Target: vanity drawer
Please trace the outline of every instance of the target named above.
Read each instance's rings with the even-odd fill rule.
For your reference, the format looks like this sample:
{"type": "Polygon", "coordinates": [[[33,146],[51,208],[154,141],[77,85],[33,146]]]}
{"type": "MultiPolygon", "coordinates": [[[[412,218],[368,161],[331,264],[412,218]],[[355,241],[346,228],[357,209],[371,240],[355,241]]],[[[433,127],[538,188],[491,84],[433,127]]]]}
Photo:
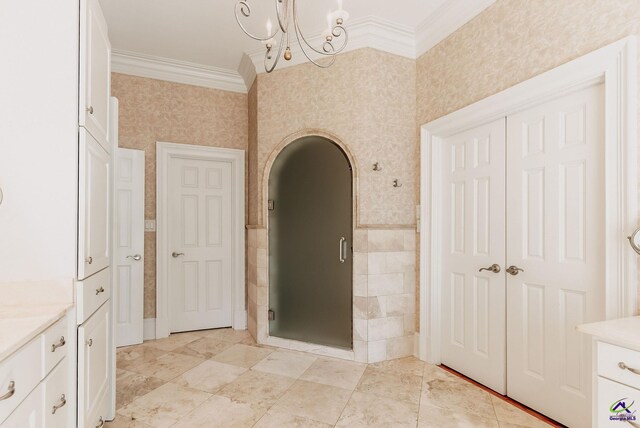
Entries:
{"type": "Polygon", "coordinates": [[[106,268],[90,277],[76,283],[77,309],[77,320],[78,324],[82,324],[105,302],[109,299],[111,293],[110,284],[110,269],[106,268]]]}
{"type": "Polygon", "coordinates": [[[598,342],[597,348],[598,362],[597,369],[598,375],[635,388],[640,390],[640,352],[622,347],[603,342],[598,342]]]}
{"type": "Polygon", "coordinates": [[[66,356],[67,352],[69,339],[67,336],[67,319],[66,316],[44,332],[43,349],[43,353],[44,357],[43,362],[43,369],[42,378],[46,377],[56,365],[60,361],[66,356]]]}
{"type": "Polygon", "coordinates": [[[71,403],[66,402],[71,396],[69,389],[67,360],[63,359],[54,369],[44,382],[44,420],[46,428],[63,428],[67,426],[69,412],[68,410],[71,403]]]}
{"type": "Polygon", "coordinates": [[[614,428],[630,428],[640,426],[640,420],[634,419],[639,417],[635,412],[634,402],[636,403],[640,402],[640,390],[623,385],[601,377],[597,377],[597,392],[598,396],[596,422],[592,425],[601,428],[609,427],[614,428]],[[630,412],[623,410],[629,406],[630,412]],[[625,416],[630,419],[624,421],[625,416]]]}
{"type": "Polygon", "coordinates": [[[38,384],[41,380],[42,354],[42,344],[43,336],[41,335],[22,348],[7,360],[0,364],[0,422],[4,421],[9,415],[29,394],[38,384]]]}

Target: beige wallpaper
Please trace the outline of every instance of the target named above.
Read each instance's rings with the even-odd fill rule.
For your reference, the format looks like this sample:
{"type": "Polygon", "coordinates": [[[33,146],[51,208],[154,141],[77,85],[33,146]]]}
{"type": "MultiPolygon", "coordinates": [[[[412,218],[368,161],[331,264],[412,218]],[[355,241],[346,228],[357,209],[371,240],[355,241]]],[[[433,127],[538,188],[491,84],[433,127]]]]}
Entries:
{"type": "MultiPolygon", "coordinates": [[[[119,99],[119,147],[145,150],[145,219],[155,219],[156,197],[155,185],[156,181],[155,154],[156,141],[242,149],[247,149],[248,129],[247,95],[120,74],[112,73],[112,94],[119,99]]],[[[144,318],[155,318],[155,246],[156,240],[155,233],[145,233],[144,318]]]]}
{"type": "Polygon", "coordinates": [[[418,123],[423,124],[491,95],[631,34],[640,34],[640,0],[498,0],[495,4],[418,59],[417,70],[418,123]]]}
{"type": "Polygon", "coordinates": [[[363,49],[340,55],[330,69],[321,69],[309,64],[278,70],[271,74],[260,74],[257,79],[257,162],[252,167],[257,179],[251,182],[250,195],[257,195],[257,224],[262,224],[264,198],[263,194],[265,166],[274,149],[289,135],[308,129],[320,129],[338,137],[348,148],[355,158],[357,173],[357,221],[359,225],[410,225],[415,223],[416,185],[417,181],[415,92],[416,74],[415,61],[371,49],[363,49]],[[376,161],[380,163],[383,171],[375,172],[371,168],[376,161]],[[394,179],[398,179],[402,186],[397,188],[392,186],[394,179]]]}

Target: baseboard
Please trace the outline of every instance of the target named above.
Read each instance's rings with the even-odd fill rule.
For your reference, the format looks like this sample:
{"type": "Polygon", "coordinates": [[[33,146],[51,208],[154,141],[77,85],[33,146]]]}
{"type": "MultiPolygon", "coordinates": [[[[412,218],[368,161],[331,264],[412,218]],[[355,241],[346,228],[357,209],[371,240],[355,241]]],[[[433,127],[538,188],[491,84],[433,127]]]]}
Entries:
{"type": "Polygon", "coordinates": [[[154,318],[147,318],[143,320],[143,340],[154,340],[156,337],[156,319],[154,318]]]}
{"type": "Polygon", "coordinates": [[[247,312],[246,310],[240,311],[234,311],[233,329],[236,330],[246,330],[247,328],[247,312]]]}

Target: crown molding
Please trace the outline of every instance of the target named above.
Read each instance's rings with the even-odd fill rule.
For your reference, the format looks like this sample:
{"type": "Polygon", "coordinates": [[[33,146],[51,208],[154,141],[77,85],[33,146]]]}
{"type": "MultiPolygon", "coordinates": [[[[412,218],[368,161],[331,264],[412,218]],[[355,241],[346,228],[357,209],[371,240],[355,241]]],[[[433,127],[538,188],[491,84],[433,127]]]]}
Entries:
{"type": "Polygon", "coordinates": [[[415,58],[418,58],[457,30],[472,19],[494,3],[497,0],[448,0],[418,26],[415,33],[414,43],[416,47],[415,58]]]}
{"type": "Polygon", "coordinates": [[[239,75],[243,78],[245,84],[248,91],[251,87],[257,76],[256,68],[251,59],[246,53],[244,53],[241,60],[238,70],[239,75]]]}
{"type": "MultiPolygon", "coordinates": [[[[348,52],[363,48],[373,48],[408,58],[415,59],[415,32],[409,27],[404,26],[373,16],[368,16],[355,20],[351,20],[346,23],[349,39],[346,47],[343,52],[348,52]]],[[[279,69],[301,64],[308,63],[297,40],[291,44],[292,58],[289,62],[281,58],[277,68],[279,69]]],[[[264,63],[265,49],[261,48],[248,53],[257,73],[265,73],[264,63]]],[[[316,33],[310,36],[305,36],[312,46],[318,48],[322,46],[323,40],[321,33],[316,33]]],[[[317,59],[321,55],[313,54],[312,59],[317,59]]],[[[274,47],[277,54],[278,45],[274,47]]]]}
{"type": "Polygon", "coordinates": [[[247,86],[243,77],[236,71],[182,61],[118,50],[113,49],[112,54],[112,71],[125,74],[210,88],[241,93],[247,93],[247,86]]]}

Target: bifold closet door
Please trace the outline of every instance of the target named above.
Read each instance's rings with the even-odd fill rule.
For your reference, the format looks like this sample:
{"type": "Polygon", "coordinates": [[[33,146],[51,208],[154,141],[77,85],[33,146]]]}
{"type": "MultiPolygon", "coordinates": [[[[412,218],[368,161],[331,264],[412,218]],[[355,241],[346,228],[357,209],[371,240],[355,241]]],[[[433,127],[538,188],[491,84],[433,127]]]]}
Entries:
{"type": "Polygon", "coordinates": [[[504,271],[505,249],[505,119],[500,120],[447,138],[442,142],[443,171],[441,187],[442,199],[442,363],[501,393],[506,393],[505,308],[505,278],[504,271]]]}
{"type": "Polygon", "coordinates": [[[507,118],[507,263],[524,270],[515,275],[507,274],[507,388],[509,396],[568,426],[588,426],[590,418],[590,375],[591,359],[589,339],[575,330],[577,324],[604,319],[604,228],[605,224],[604,151],[604,92],[602,83],[572,93],[507,118]]]}

